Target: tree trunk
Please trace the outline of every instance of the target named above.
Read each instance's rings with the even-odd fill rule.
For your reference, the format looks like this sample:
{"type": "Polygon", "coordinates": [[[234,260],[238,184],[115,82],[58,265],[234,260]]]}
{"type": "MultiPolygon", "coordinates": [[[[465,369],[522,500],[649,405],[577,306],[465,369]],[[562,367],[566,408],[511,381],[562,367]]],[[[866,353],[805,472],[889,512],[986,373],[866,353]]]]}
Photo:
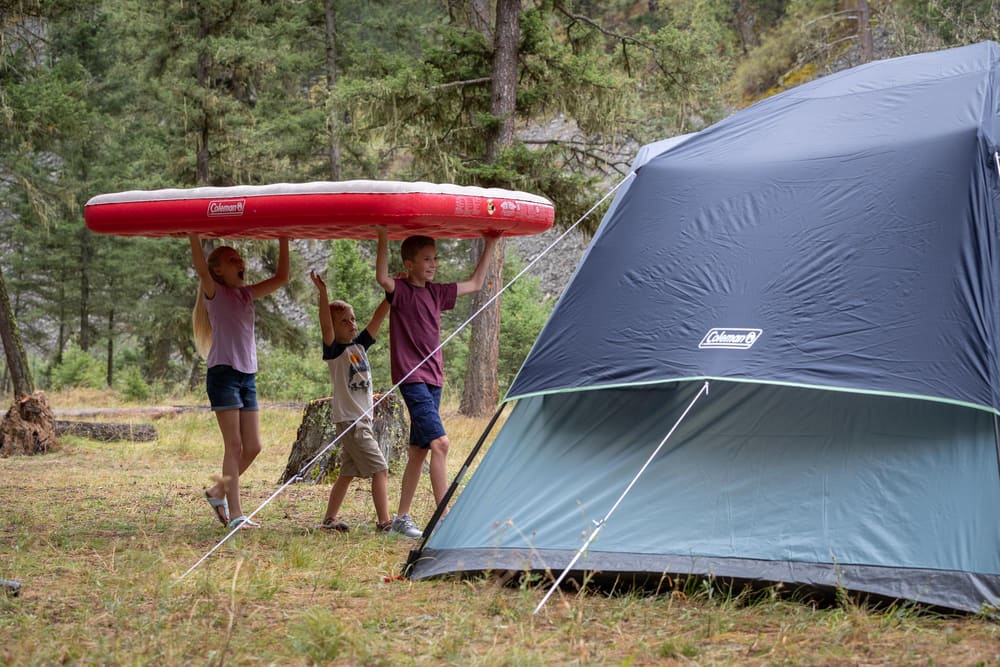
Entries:
{"type": "MultiPolygon", "coordinates": [[[[336,426],[331,420],[331,398],[312,400],[305,408],[295,441],[292,445],[285,470],[277,483],[283,484],[299,475],[305,466],[311,462],[323,448],[335,440],[338,433],[336,426]]],[[[409,432],[402,401],[395,395],[388,395],[374,407],[373,432],[391,470],[407,456],[409,432]]],[[[337,458],[340,448],[340,442],[326,452],[304,472],[301,481],[313,484],[332,482],[338,472],[337,458]]]]}
{"type": "Polygon", "coordinates": [[[188,380],[188,384],[189,390],[193,391],[204,390],[206,377],[204,360],[197,354],[195,354],[191,367],[188,380]]]}
{"type": "MultiPolygon", "coordinates": [[[[332,97],[333,90],[337,80],[337,66],[336,11],[332,0],[324,0],[326,31],[326,69],[328,98],[332,97]]],[[[340,158],[340,145],[337,137],[338,129],[337,110],[330,109],[327,116],[328,134],[329,140],[328,155],[331,179],[337,181],[341,179],[340,158]]]]}
{"type": "Polygon", "coordinates": [[[112,306],[108,311],[107,332],[107,340],[106,353],[107,357],[106,366],[106,383],[108,387],[112,387],[114,382],[114,362],[114,322],[115,310],[112,306]]]}
{"type": "Polygon", "coordinates": [[[740,40],[742,53],[747,54],[759,44],[754,27],[756,19],[756,15],[752,8],[746,0],[735,0],[733,4],[733,21],[740,40]]]}
{"type": "Polygon", "coordinates": [[[80,234],[80,262],[79,283],[80,287],[79,322],[79,346],[81,350],[88,351],[91,341],[91,330],[89,320],[89,274],[90,252],[90,232],[84,227],[80,234]]]}
{"type": "MultiPolygon", "coordinates": [[[[498,299],[480,313],[472,323],[469,345],[469,353],[462,397],[459,410],[462,415],[480,417],[490,415],[495,411],[499,393],[497,374],[499,354],[500,299],[498,299]]],[[[502,271],[505,240],[501,239],[497,245],[481,291],[472,295],[471,313],[477,312],[502,286],[502,271]]],[[[482,249],[482,240],[474,242],[477,249],[482,249]]]]}
{"type": "Polygon", "coordinates": [[[64,269],[59,281],[58,325],[57,347],[53,364],[58,364],[62,363],[66,347],[68,343],[68,330],[66,306],[67,300],[65,286],[66,278],[64,269]]]}
{"type": "Polygon", "coordinates": [[[861,63],[867,63],[872,61],[874,57],[874,49],[870,21],[870,6],[868,0],[857,0],[858,30],[861,58],[861,63]]]}
{"type": "MultiPolygon", "coordinates": [[[[196,181],[198,185],[204,186],[210,184],[210,152],[209,147],[211,118],[209,110],[202,104],[198,143],[196,147],[196,181]]],[[[196,78],[198,86],[206,91],[206,96],[211,86],[209,79],[209,56],[202,50],[198,55],[196,69],[196,78]]],[[[209,34],[208,18],[202,16],[198,37],[202,49],[207,48],[203,45],[209,34]]]]}
{"type": "Polygon", "coordinates": [[[154,343],[150,361],[150,378],[159,379],[165,378],[168,374],[173,342],[172,338],[160,337],[154,343]]]}
{"type": "MultiPolygon", "coordinates": [[[[519,20],[520,0],[497,0],[491,92],[491,113],[498,120],[487,143],[486,162],[493,163],[500,159],[503,152],[513,142],[516,103],[517,62],[520,31],[519,20]]],[[[467,369],[460,410],[463,415],[481,417],[493,414],[498,398],[497,371],[499,352],[499,332],[501,299],[497,298],[473,321],[467,369]]],[[[473,299],[473,313],[497,294],[503,285],[502,276],[505,248],[502,240],[497,245],[489,267],[483,289],[473,299]]]]}
{"type": "Polygon", "coordinates": [[[8,368],[13,386],[15,399],[20,399],[31,394],[34,390],[33,382],[21,339],[17,322],[14,315],[1,270],[0,272],[0,341],[2,341],[8,368]]]}
{"type": "Polygon", "coordinates": [[[494,43],[491,102],[491,114],[500,121],[496,124],[494,134],[488,138],[486,162],[494,163],[503,151],[513,143],[516,102],[517,64],[520,31],[519,20],[520,0],[497,0],[497,10],[496,27],[494,43]]]}

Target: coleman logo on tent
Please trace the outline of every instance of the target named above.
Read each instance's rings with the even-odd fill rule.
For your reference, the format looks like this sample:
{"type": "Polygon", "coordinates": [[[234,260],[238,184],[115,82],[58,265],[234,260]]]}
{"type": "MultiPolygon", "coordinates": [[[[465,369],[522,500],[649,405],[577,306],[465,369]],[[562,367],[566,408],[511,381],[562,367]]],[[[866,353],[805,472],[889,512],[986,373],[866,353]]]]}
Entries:
{"type": "Polygon", "coordinates": [[[707,333],[699,344],[700,349],[712,348],[735,349],[749,349],[762,334],[762,329],[738,328],[712,328],[707,333]]]}

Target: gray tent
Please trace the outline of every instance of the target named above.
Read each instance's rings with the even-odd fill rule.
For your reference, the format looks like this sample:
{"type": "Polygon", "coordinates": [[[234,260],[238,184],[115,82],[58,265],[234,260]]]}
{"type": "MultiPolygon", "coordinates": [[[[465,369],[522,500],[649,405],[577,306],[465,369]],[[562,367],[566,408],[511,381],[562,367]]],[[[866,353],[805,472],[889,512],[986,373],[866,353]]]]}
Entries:
{"type": "Polygon", "coordinates": [[[411,557],[411,577],[487,570],[562,571],[671,428],[677,427],[573,569],[613,574],[691,574],[845,589],[967,610],[1000,602],[1000,124],[1000,46],[984,44],[872,63],[814,81],[756,104],[694,135],[645,147],[636,160],[634,178],[620,191],[506,398],[516,406],[447,517],[411,557]]]}

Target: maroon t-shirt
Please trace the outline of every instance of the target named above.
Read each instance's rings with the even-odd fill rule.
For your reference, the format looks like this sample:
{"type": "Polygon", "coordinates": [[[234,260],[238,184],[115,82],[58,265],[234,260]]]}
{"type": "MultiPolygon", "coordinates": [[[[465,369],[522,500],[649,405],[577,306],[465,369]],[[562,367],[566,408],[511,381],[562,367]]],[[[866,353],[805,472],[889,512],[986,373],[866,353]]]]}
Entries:
{"type": "Polygon", "coordinates": [[[457,297],[457,283],[438,284],[429,282],[422,287],[414,286],[404,279],[395,279],[395,292],[386,296],[391,305],[390,318],[390,353],[392,382],[399,383],[413,368],[417,369],[404,380],[405,384],[422,382],[436,386],[443,386],[443,355],[440,349],[424,363],[417,367],[440,343],[440,312],[454,308],[457,297]]]}

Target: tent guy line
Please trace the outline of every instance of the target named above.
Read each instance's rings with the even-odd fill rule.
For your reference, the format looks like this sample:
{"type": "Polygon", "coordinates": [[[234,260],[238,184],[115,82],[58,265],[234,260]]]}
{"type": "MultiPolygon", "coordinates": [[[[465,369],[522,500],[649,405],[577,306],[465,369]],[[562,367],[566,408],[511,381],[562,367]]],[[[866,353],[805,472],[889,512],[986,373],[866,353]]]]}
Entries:
{"type": "Polygon", "coordinates": [[[615,511],[676,430],[686,417],[697,401],[703,396],[707,396],[709,391],[709,382],[706,381],[665,436],[644,463],[602,519],[594,522],[594,529],[536,607],[532,613],[534,615],[538,613],[561,583],[572,568],[594,540],[615,511]]]}
{"type": "MultiPolygon", "coordinates": [[[[302,479],[308,470],[331,448],[362,419],[373,417],[375,407],[379,405],[425,363],[462,331],[540,260],[586,219],[624,184],[636,175],[634,169],[626,175],[579,218],[533,259],[495,294],[462,323],[419,363],[377,400],[373,404],[371,413],[366,412],[363,416],[358,418],[326,445],[291,478],[282,485],[246,517],[250,520],[281,494],[292,484],[302,479]]],[[[240,526],[231,530],[217,543],[196,561],[190,568],[177,578],[175,584],[182,581],[228,541],[235,534],[240,531],[240,526]]]]}

